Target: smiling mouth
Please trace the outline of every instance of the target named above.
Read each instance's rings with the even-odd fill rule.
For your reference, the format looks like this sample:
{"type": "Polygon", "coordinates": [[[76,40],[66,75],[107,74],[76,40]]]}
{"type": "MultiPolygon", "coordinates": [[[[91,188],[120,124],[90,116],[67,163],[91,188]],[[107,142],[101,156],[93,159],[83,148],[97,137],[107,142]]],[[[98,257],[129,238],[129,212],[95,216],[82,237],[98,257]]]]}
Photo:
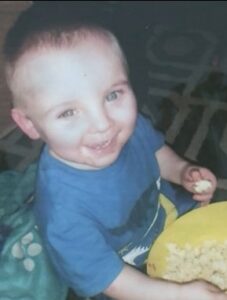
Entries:
{"type": "Polygon", "coordinates": [[[109,139],[111,140],[107,140],[97,144],[91,145],[90,145],[87,147],[93,150],[103,150],[107,148],[108,148],[108,147],[111,143],[113,140],[114,139],[109,139]]]}

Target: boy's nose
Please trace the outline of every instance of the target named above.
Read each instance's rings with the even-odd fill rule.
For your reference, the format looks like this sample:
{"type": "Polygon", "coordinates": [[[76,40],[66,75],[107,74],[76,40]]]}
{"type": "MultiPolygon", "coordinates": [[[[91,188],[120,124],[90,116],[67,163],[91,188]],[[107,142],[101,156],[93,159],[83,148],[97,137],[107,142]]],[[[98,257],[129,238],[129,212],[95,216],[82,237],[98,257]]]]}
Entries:
{"type": "Polygon", "coordinates": [[[108,114],[105,110],[94,110],[90,116],[91,131],[95,133],[98,132],[103,132],[108,131],[111,126],[112,121],[108,114]]]}

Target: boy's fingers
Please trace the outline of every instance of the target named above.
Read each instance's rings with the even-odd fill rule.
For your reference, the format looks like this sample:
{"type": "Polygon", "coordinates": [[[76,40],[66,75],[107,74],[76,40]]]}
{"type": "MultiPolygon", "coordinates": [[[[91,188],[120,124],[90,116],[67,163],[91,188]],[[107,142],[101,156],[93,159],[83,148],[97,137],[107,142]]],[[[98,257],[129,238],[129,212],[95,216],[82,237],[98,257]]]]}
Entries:
{"type": "Polygon", "coordinates": [[[193,197],[194,200],[202,202],[204,201],[205,202],[209,202],[211,200],[212,196],[211,194],[194,194],[193,197]]]}
{"type": "Polygon", "coordinates": [[[200,207],[204,207],[208,205],[210,203],[210,199],[209,201],[202,201],[200,205],[200,207]]]}
{"type": "Polygon", "coordinates": [[[190,175],[194,181],[201,180],[201,174],[198,169],[194,168],[192,168],[189,173],[190,173],[190,175]]]}
{"type": "Polygon", "coordinates": [[[195,167],[191,167],[191,169],[190,167],[186,173],[185,171],[185,179],[190,182],[192,182],[197,181],[202,179],[199,169],[195,167]]]}

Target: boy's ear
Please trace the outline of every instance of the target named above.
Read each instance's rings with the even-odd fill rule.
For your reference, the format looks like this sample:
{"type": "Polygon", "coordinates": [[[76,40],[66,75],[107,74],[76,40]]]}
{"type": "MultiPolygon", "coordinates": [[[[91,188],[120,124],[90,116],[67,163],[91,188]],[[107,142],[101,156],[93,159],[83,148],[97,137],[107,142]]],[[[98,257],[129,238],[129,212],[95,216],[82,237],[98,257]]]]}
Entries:
{"type": "Polygon", "coordinates": [[[29,119],[28,118],[23,111],[18,108],[13,108],[11,111],[11,116],[14,121],[23,132],[32,139],[39,139],[40,137],[40,135],[34,126],[33,122],[29,119]]]}

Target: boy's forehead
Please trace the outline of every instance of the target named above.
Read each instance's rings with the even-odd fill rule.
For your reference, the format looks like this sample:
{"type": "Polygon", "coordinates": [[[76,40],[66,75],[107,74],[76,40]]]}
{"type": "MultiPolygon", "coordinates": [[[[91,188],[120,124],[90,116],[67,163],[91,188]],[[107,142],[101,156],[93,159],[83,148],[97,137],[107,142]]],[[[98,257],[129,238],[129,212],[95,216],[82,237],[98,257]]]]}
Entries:
{"type": "Polygon", "coordinates": [[[56,81],[61,81],[62,77],[61,71],[64,73],[64,82],[71,81],[71,76],[74,75],[72,65],[85,70],[89,71],[89,68],[98,73],[102,67],[110,74],[115,69],[121,72],[124,70],[123,63],[119,53],[114,45],[107,41],[96,37],[84,40],[79,43],[71,44],[70,46],[54,47],[51,45],[46,45],[45,47],[32,49],[24,54],[18,62],[15,69],[14,84],[14,88],[20,90],[20,94],[30,95],[35,93],[39,93],[49,85],[48,89],[51,90],[51,84],[55,84],[56,81]],[[53,76],[56,80],[52,80],[53,76]]]}
{"type": "Polygon", "coordinates": [[[78,38],[75,38],[75,41],[71,40],[70,44],[66,44],[59,46],[54,45],[50,44],[46,44],[41,47],[35,47],[30,49],[26,52],[19,58],[15,68],[15,71],[19,70],[22,71],[26,68],[31,70],[36,67],[42,66],[43,67],[42,63],[47,63],[52,64],[61,57],[65,56],[66,57],[73,54],[80,57],[80,62],[83,63],[83,58],[85,64],[87,60],[87,56],[92,59],[97,57],[101,60],[106,60],[108,55],[110,57],[115,61],[120,61],[123,65],[122,53],[119,46],[109,40],[99,37],[95,36],[95,37],[91,35],[82,40],[78,41],[78,38]]]}

